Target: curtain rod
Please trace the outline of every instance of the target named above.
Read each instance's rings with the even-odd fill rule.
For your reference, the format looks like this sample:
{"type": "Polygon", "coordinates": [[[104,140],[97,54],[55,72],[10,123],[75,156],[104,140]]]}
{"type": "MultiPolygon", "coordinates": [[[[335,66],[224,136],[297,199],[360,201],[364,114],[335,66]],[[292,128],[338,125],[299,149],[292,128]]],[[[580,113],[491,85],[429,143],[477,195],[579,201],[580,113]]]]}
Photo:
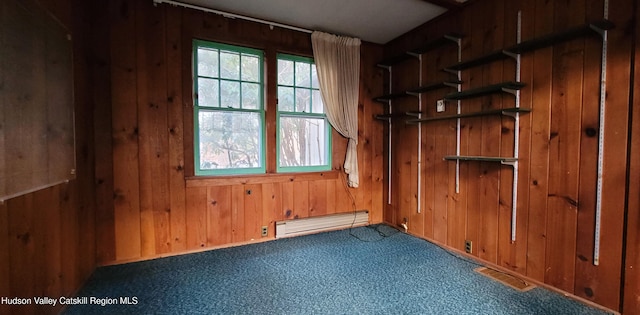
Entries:
{"type": "Polygon", "coordinates": [[[193,5],[177,1],[167,0],[153,0],[154,5],[165,3],[186,8],[194,9],[210,13],[221,15],[228,18],[236,18],[268,25],[272,28],[275,26],[282,28],[308,33],[312,33],[314,31],[312,30],[279,23],[265,20],[242,15],[232,13],[213,9],[195,5],[193,5]]]}

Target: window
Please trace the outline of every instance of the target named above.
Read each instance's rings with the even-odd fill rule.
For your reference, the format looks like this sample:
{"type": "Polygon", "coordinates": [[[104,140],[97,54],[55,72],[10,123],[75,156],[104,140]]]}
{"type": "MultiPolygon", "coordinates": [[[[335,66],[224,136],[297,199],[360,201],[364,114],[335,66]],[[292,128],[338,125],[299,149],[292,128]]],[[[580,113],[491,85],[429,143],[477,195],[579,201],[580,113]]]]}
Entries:
{"type": "Polygon", "coordinates": [[[265,141],[263,69],[263,52],[259,50],[195,40],[194,45],[194,88],[196,92],[194,116],[195,175],[250,174],[265,173],[265,141]]]}
{"type": "Polygon", "coordinates": [[[277,171],[282,172],[317,171],[329,170],[331,166],[331,129],[326,117],[318,83],[316,68],[313,59],[289,55],[278,54],[278,75],[277,140],[277,171]]]}

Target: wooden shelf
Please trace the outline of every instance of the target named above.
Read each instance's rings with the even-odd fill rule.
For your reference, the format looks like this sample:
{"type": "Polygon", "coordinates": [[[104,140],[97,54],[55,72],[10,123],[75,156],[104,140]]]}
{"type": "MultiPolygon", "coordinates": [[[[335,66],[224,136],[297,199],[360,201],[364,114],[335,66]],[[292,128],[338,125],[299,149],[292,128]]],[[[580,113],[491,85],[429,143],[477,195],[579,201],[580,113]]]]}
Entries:
{"type": "Polygon", "coordinates": [[[399,93],[395,93],[379,96],[372,100],[383,103],[387,103],[388,101],[405,97],[412,95],[440,89],[450,87],[454,87],[462,83],[462,81],[453,80],[453,81],[440,82],[431,84],[426,86],[420,87],[414,89],[408,90],[405,92],[399,93]]]}
{"type": "Polygon", "coordinates": [[[527,113],[532,110],[528,108],[506,108],[504,109],[500,109],[477,112],[465,113],[453,115],[445,115],[425,118],[419,119],[414,119],[406,120],[406,123],[418,123],[434,121],[453,119],[462,118],[476,117],[494,115],[503,115],[507,113],[518,113],[520,112],[527,113]]]}
{"type": "Polygon", "coordinates": [[[581,37],[591,35],[599,35],[598,30],[609,30],[614,28],[614,24],[608,20],[601,20],[565,30],[558,33],[546,35],[535,39],[529,40],[508,48],[505,51],[518,54],[524,53],[551,46],[563,42],[572,40],[581,37]]]}
{"type": "Polygon", "coordinates": [[[594,34],[599,34],[600,31],[613,29],[615,25],[610,20],[600,20],[569,29],[556,33],[546,35],[523,42],[502,50],[492,52],[482,56],[466,61],[461,62],[446,68],[447,71],[458,71],[501,60],[508,58],[512,54],[520,54],[551,46],[563,42],[569,41],[577,38],[594,34]]]}
{"type": "Polygon", "coordinates": [[[496,61],[505,59],[509,57],[504,51],[500,50],[481,56],[477,58],[466,61],[461,62],[444,69],[450,71],[458,71],[467,69],[475,67],[484,64],[490,63],[496,61]]]}
{"type": "Polygon", "coordinates": [[[444,100],[459,100],[482,96],[495,93],[505,92],[509,92],[509,90],[519,90],[525,86],[525,84],[518,82],[505,82],[501,83],[487,86],[454,93],[449,94],[445,95],[444,100]]]}
{"type": "Polygon", "coordinates": [[[404,92],[400,93],[396,93],[379,96],[373,99],[375,101],[383,103],[386,103],[391,100],[401,98],[410,96],[410,95],[404,92]]]}
{"type": "Polygon", "coordinates": [[[440,89],[450,87],[455,87],[460,84],[464,82],[461,81],[456,80],[452,81],[449,81],[439,82],[420,87],[406,91],[406,93],[411,94],[418,94],[440,89]]]}
{"type": "Polygon", "coordinates": [[[373,117],[377,120],[385,120],[385,121],[389,119],[390,118],[394,118],[395,115],[389,114],[384,114],[380,115],[377,115],[373,117]]]}
{"type": "Polygon", "coordinates": [[[378,63],[377,64],[378,67],[384,68],[386,69],[392,66],[400,63],[410,59],[415,58],[415,57],[405,53],[406,54],[396,56],[383,60],[378,63]]]}
{"type": "Polygon", "coordinates": [[[456,161],[454,160],[463,161],[470,161],[493,162],[499,162],[505,164],[509,164],[513,162],[517,161],[517,159],[512,157],[499,157],[477,156],[445,156],[444,159],[447,160],[451,160],[456,161]]]}
{"type": "Polygon", "coordinates": [[[389,118],[394,119],[403,118],[407,118],[407,116],[416,116],[420,114],[421,113],[415,112],[405,112],[407,113],[391,114],[376,115],[375,118],[375,119],[387,121],[389,118]]]}
{"type": "Polygon", "coordinates": [[[455,43],[455,40],[462,38],[462,35],[458,34],[450,33],[452,34],[447,34],[426,43],[416,48],[412,49],[401,55],[399,55],[385,59],[377,63],[377,66],[383,68],[387,69],[392,66],[413,58],[415,58],[415,55],[419,55],[429,51],[443,46],[450,43],[455,43]]]}
{"type": "Polygon", "coordinates": [[[423,45],[407,52],[412,55],[418,55],[423,54],[434,49],[441,47],[447,44],[453,43],[457,40],[463,38],[462,34],[453,33],[449,33],[432,41],[428,42],[423,45]]]}

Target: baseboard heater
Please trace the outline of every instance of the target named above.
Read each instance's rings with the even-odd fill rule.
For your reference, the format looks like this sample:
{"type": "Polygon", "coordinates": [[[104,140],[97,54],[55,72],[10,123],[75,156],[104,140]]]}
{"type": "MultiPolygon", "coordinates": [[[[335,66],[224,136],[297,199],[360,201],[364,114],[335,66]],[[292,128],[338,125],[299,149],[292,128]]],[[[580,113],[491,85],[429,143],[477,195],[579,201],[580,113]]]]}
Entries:
{"type": "Polygon", "coordinates": [[[306,218],[281,221],[276,222],[276,238],[280,238],[296,236],[310,234],[327,231],[343,229],[351,227],[367,225],[369,221],[369,212],[365,210],[346,213],[306,218]]]}

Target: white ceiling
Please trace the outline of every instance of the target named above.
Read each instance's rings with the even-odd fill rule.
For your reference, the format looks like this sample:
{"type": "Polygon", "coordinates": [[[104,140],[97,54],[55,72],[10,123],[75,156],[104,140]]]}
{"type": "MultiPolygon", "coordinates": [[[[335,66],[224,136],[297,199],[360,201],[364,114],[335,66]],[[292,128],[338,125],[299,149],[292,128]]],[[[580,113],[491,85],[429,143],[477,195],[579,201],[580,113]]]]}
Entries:
{"type": "Polygon", "coordinates": [[[384,44],[443,13],[447,10],[423,0],[257,0],[182,0],[182,2],[213,9],[289,25],[312,30],[317,30],[335,34],[356,37],[373,43],[384,44]]]}

